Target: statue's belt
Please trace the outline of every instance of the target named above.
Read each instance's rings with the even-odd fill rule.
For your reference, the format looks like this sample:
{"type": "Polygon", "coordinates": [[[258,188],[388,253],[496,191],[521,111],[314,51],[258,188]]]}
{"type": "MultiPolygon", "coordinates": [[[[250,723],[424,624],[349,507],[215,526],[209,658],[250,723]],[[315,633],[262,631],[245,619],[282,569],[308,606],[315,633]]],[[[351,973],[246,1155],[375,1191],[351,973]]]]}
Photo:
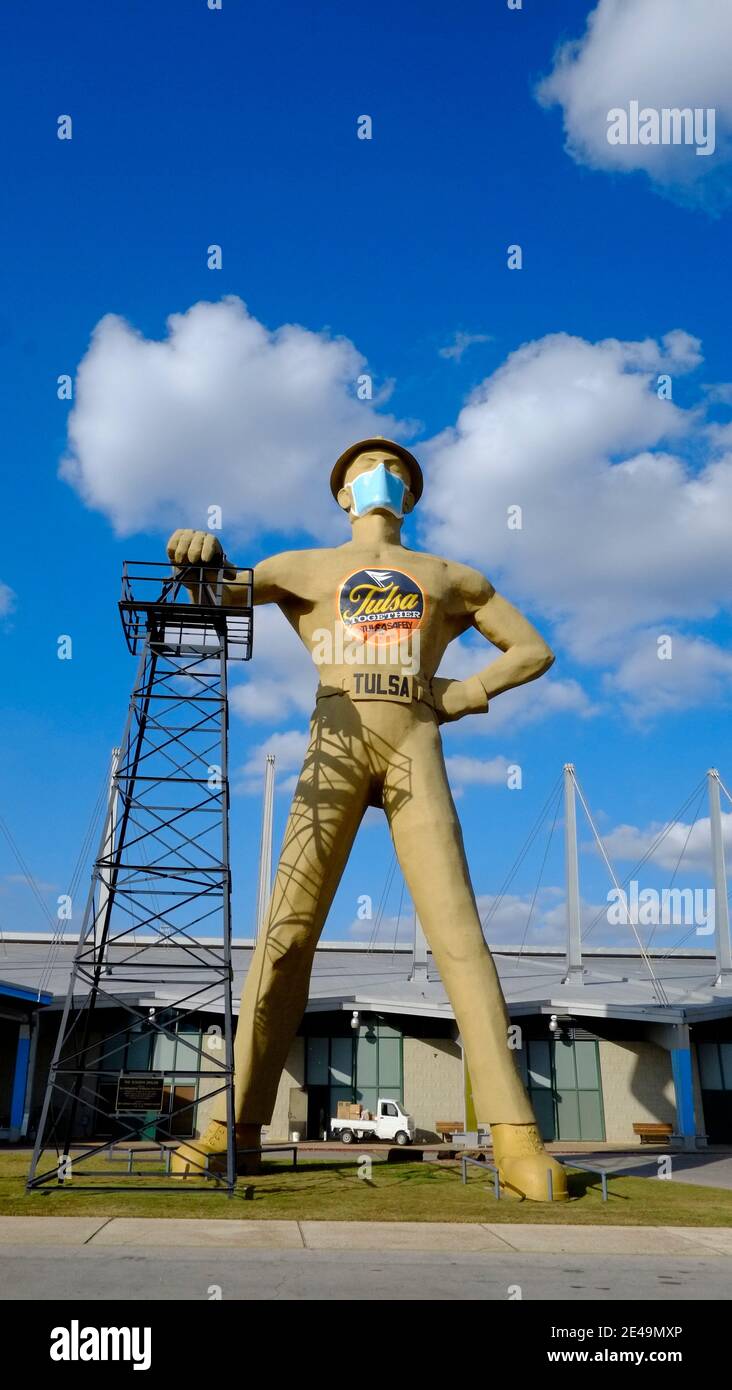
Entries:
{"type": "Polygon", "coordinates": [[[430,686],[422,677],[398,671],[379,670],[353,671],[342,677],[340,683],[320,684],[317,693],[317,699],[348,693],[352,701],[390,701],[405,704],[421,702],[435,708],[430,686]]]}

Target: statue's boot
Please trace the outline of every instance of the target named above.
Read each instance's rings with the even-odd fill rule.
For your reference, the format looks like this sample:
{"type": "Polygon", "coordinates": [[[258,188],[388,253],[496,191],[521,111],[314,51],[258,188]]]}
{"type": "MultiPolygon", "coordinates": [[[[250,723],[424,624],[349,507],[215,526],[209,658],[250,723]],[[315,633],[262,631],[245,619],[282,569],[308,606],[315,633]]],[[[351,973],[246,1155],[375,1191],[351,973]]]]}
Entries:
{"type": "Polygon", "coordinates": [[[507,1195],[538,1201],[549,1201],[548,1170],[552,1175],[552,1200],[557,1201],[568,1200],[567,1170],[546,1151],[536,1124],[504,1124],[491,1125],[494,1162],[498,1168],[501,1185],[506,1189],[507,1195]]]}
{"type": "MultiPolygon", "coordinates": [[[[219,1120],[212,1120],[202,1135],[179,1146],[172,1156],[170,1172],[175,1177],[202,1177],[207,1171],[219,1174],[226,1173],[227,1155],[227,1126],[219,1120]]],[[[237,1173],[251,1175],[260,1171],[261,1157],[260,1152],[240,1153],[244,1149],[258,1149],[261,1142],[261,1126],[254,1124],[236,1124],[237,1173]]]]}

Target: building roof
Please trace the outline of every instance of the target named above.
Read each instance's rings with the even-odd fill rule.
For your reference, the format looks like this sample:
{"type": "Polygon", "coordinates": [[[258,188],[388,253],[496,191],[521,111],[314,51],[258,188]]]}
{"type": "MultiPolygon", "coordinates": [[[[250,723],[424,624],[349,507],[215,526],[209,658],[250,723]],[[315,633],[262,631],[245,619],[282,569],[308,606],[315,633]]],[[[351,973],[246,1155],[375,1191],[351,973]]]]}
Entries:
{"type": "Polygon", "coordinates": [[[0,1000],[7,1000],[38,1007],[47,1005],[52,1002],[52,996],[47,992],[39,991],[38,987],[28,987],[15,982],[11,982],[0,978],[0,1000]]]}
{"type": "MultiPolygon", "coordinates": [[[[549,947],[529,950],[500,946],[492,951],[511,1015],[558,1012],[599,1018],[624,1018],[655,1022],[681,1022],[732,1015],[732,989],[715,987],[716,971],[714,953],[704,950],[649,954],[651,970],[639,951],[600,948],[583,953],[583,984],[563,984],[567,965],[563,951],[549,947]]],[[[452,1020],[454,1015],[431,955],[425,968],[415,970],[411,948],[326,941],[316,949],[307,1011],[366,1009],[381,1013],[408,1014],[452,1020]]],[[[115,999],[158,1007],[168,1005],[219,1013],[220,987],[213,987],[207,965],[216,940],[202,937],[190,949],[168,942],[148,946],[151,937],[129,937],[125,946],[118,942],[109,947],[111,973],[102,977],[103,1003],[111,1007],[115,999]]],[[[39,990],[53,997],[53,1008],[64,1001],[78,938],[68,935],[61,941],[47,933],[4,934],[0,941],[0,970],[7,980],[37,996],[39,990]]],[[[235,1010],[254,947],[251,939],[233,942],[234,1004],[235,1010]]]]}

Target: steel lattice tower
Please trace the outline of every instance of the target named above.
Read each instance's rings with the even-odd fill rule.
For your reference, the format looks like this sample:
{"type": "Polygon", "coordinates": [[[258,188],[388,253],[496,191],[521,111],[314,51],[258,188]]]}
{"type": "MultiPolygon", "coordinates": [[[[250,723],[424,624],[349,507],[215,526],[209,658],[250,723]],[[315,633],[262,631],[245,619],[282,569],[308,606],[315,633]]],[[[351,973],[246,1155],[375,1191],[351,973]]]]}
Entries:
{"type": "MultiPolygon", "coordinates": [[[[46,1092],[28,1182],[29,1189],[60,1185],[71,1167],[72,1186],[78,1190],[77,1175],[119,1179],[119,1174],[94,1168],[94,1159],[123,1141],[128,1144],[150,1137],[151,1113],[122,1113],[120,1076],[129,1095],[136,1079],[124,1062],[130,1031],[153,1059],[160,1038],[176,1039],[175,1065],[138,1073],[139,1082],[164,1088],[195,1079],[194,1100],[182,1109],[192,1112],[215,1095],[226,1094],[228,1145],[225,1177],[201,1167],[205,1190],[234,1189],[236,1171],[233,1104],[233,1042],[229,830],[227,659],[250,659],[252,647],[252,571],[245,570],[223,583],[221,572],[194,565],[172,572],[166,564],[125,563],[120,611],[129,650],[140,657],[123,738],[115,762],[107,816],[96,860],[46,1092]],[[224,1015],[224,1030],[181,1034],[180,1025],[201,1011],[224,1015]],[[111,1007],[124,1011],[125,1026],[100,1046],[100,1011],[111,1007]],[[77,1143],[81,1115],[115,1134],[110,1141],[77,1143]],[[54,1166],[47,1168],[42,1156],[55,1149],[54,1166]],[[201,1098],[201,1077],[209,1088],[201,1098]]],[[[157,1145],[174,1138],[171,1115],[166,1123],[159,1115],[153,1125],[157,1145]]]]}

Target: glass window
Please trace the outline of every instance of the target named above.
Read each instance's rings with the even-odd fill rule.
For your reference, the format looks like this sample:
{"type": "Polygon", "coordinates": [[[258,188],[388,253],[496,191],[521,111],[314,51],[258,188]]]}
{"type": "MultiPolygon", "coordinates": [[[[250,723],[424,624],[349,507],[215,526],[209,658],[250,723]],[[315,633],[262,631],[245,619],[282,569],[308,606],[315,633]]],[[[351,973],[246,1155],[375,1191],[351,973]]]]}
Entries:
{"type": "Polygon", "coordinates": [[[555,1139],[555,1125],[553,1097],[551,1091],[546,1089],[532,1090],[531,1098],[541,1136],[546,1141],[551,1141],[555,1139]]]}
{"type": "Polygon", "coordinates": [[[590,1040],[579,1040],[574,1042],[574,1049],[577,1072],[577,1084],[580,1089],[596,1090],[599,1084],[597,1063],[598,1059],[597,1048],[595,1042],[590,1040]]]}
{"type": "Polygon", "coordinates": [[[151,1037],[150,1033],[138,1034],[134,1032],[130,1034],[126,1062],[126,1069],[132,1071],[144,1071],[150,1069],[151,1037]]]}
{"type": "Polygon", "coordinates": [[[383,1114],[390,1117],[396,1117],[398,1112],[396,1106],[391,1103],[386,1103],[383,1107],[383,1114]]]}
{"type": "Polygon", "coordinates": [[[401,1040],[396,1037],[380,1038],[378,1046],[378,1085],[381,1094],[386,1089],[400,1088],[402,1079],[401,1074],[401,1040]]]}
{"type": "Polygon", "coordinates": [[[555,1043],[554,1057],[555,1065],[555,1085],[558,1090],[573,1089],[577,1086],[575,1068],[575,1059],[574,1044],[570,1041],[561,1040],[555,1043]]]}
{"type": "Polygon", "coordinates": [[[732,1043],[721,1043],[719,1046],[721,1061],[723,1085],[725,1090],[732,1090],[732,1043]]]}
{"type": "Polygon", "coordinates": [[[532,1087],[551,1088],[551,1067],[549,1043],[545,1041],[530,1041],[529,1046],[529,1082],[532,1087]]]}
{"type": "Polygon", "coordinates": [[[128,1036],[125,1031],[108,1039],[104,1039],[100,1045],[100,1056],[99,1065],[100,1069],[108,1071],[124,1070],[125,1053],[128,1036]]]}
{"type": "Polygon", "coordinates": [[[353,1038],[331,1038],[330,1075],[331,1085],[353,1085],[353,1038]]]}
{"type": "Polygon", "coordinates": [[[170,1107],[171,1113],[168,1125],[171,1133],[179,1137],[191,1135],[194,1131],[195,1102],[196,1090],[195,1085],[188,1086],[176,1085],[172,1090],[170,1107]]]}
{"type": "Polygon", "coordinates": [[[528,1080],[530,1095],[543,1139],[604,1140],[604,1125],[597,1042],[587,1039],[576,1041],[563,1039],[552,1041],[532,1040],[527,1044],[528,1080]]]}
{"type": "Polygon", "coordinates": [[[560,1139],[577,1140],[582,1138],[580,1123],[579,1093],[565,1088],[559,1097],[558,1114],[560,1139]]]}
{"type": "Polygon", "coordinates": [[[368,1088],[361,1088],[359,1087],[356,1092],[356,1100],[360,1101],[363,1110],[370,1112],[372,1115],[375,1114],[378,1100],[378,1093],[376,1087],[368,1088]]]}
{"type": "Polygon", "coordinates": [[[328,1038],[313,1037],[307,1040],[307,1080],[309,1085],[327,1085],[329,1080],[328,1065],[328,1038]]]}
{"type": "Polygon", "coordinates": [[[351,1102],[353,1099],[353,1091],[351,1087],[344,1087],[332,1086],[330,1089],[330,1118],[335,1118],[337,1115],[337,1104],[342,1101],[351,1102]]]}
{"type": "Polygon", "coordinates": [[[356,1052],[356,1076],[358,1087],[378,1087],[378,1057],[379,1045],[375,1035],[362,1033],[358,1036],[356,1052]]]}
{"type": "Polygon", "coordinates": [[[721,1066],[718,1045],[714,1043],[699,1043],[698,1048],[699,1060],[702,1088],[708,1090],[723,1090],[721,1066]]]}
{"type": "Polygon", "coordinates": [[[576,1136],[584,1140],[601,1139],[603,1135],[603,1116],[600,1095],[598,1090],[578,1091],[580,1127],[580,1134],[576,1136]]]}
{"type": "MultiPolygon", "coordinates": [[[[178,1031],[178,1040],[175,1064],[179,1070],[189,1067],[194,1071],[201,1069],[202,1065],[201,1051],[202,1041],[201,1031],[188,1028],[184,1028],[178,1031]]],[[[212,1055],[223,1062],[225,1056],[224,1047],[222,1041],[221,1049],[212,1055]]]]}
{"type": "MultiPolygon", "coordinates": [[[[154,1056],[153,1069],[160,1071],[172,1071],[175,1066],[175,1060],[176,1038],[163,1034],[157,1034],[154,1038],[154,1056]]],[[[197,1066],[194,1061],[189,1065],[197,1066]]]]}

